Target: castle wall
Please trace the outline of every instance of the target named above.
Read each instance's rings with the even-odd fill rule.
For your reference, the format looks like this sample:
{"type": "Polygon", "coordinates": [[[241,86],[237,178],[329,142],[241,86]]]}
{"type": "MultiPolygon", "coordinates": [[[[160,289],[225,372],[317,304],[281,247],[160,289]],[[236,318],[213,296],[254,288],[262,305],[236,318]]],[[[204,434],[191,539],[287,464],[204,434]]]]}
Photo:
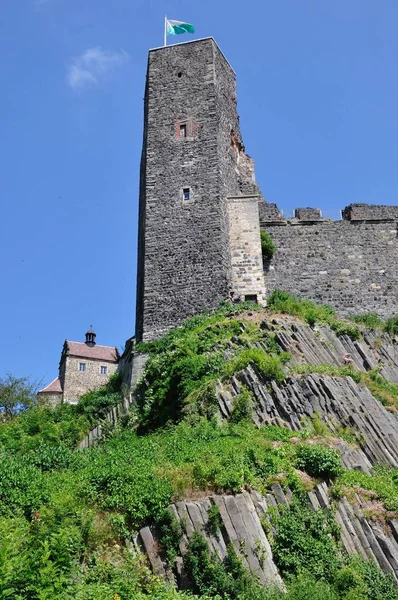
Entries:
{"type": "Polygon", "coordinates": [[[79,357],[67,356],[65,359],[65,366],[63,402],[70,403],[76,403],[81,395],[85,394],[88,391],[97,389],[106,384],[110,376],[118,370],[118,364],[112,362],[88,359],[79,357]],[[86,371],[79,371],[79,363],[84,363],[86,366],[86,371]],[[101,374],[101,366],[107,366],[107,374],[101,374]]]}
{"type": "Polygon", "coordinates": [[[244,154],[236,108],[236,85],[234,72],[214,41],[210,38],[152,50],[149,54],[145,102],[143,153],[141,163],[137,295],[136,337],[138,341],[156,338],[169,329],[178,325],[186,318],[206,308],[216,307],[231,295],[231,270],[229,244],[228,196],[244,193],[256,193],[253,162],[244,154]],[[190,199],[184,199],[184,189],[189,189],[190,199]]]}
{"type": "Polygon", "coordinates": [[[342,314],[356,314],[366,312],[375,312],[385,318],[398,312],[398,233],[397,229],[398,207],[382,207],[366,205],[352,205],[343,210],[343,221],[316,219],[316,215],[306,212],[301,213],[305,219],[278,219],[272,204],[270,208],[260,209],[261,228],[269,232],[276,245],[277,250],[272,260],[265,264],[265,280],[268,292],[278,288],[321,303],[330,304],[342,314]]]}
{"type": "Polygon", "coordinates": [[[228,205],[230,241],[232,286],[236,295],[235,299],[242,301],[256,297],[259,304],[265,304],[266,296],[263,267],[262,253],[260,239],[259,212],[258,208],[259,200],[258,196],[229,198],[228,205]]]}

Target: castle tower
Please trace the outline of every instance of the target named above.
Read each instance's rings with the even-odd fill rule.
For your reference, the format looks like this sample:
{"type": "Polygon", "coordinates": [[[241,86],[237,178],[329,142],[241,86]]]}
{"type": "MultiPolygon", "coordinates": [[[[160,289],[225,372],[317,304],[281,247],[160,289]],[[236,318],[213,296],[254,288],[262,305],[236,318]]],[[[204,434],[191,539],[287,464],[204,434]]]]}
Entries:
{"type": "Polygon", "coordinates": [[[236,82],[233,70],[212,38],[200,40],[151,50],[149,54],[145,96],[144,133],[140,178],[136,337],[138,341],[154,339],[186,318],[204,309],[217,307],[222,300],[251,298],[263,303],[265,298],[259,231],[258,204],[262,197],[254,180],[254,163],[244,152],[236,106],[236,82]]]}

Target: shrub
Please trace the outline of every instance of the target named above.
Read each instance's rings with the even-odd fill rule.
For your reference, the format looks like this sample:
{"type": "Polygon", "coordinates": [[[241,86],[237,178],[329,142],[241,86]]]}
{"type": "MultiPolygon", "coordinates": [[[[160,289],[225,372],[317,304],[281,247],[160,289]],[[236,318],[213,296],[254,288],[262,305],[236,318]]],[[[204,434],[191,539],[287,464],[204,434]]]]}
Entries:
{"type": "Polygon", "coordinates": [[[383,572],[376,563],[370,560],[365,560],[359,556],[353,555],[348,558],[346,566],[337,572],[334,583],[334,586],[340,596],[347,600],[398,600],[398,591],[394,584],[392,576],[383,572]]]}
{"type": "Polygon", "coordinates": [[[160,534],[160,538],[162,549],[165,554],[167,562],[170,566],[173,566],[176,557],[179,551],[179,545],[183,536],[183,532],[181,524],[174,514],[170,509],[166,509],[161,514],[157,522],[160,534]]]}
{"type": "Polygon", "coordinates": [[[319,444],[310,445],[306,444],[301,444],[297,447],[296,464],[297,468],[306,471],[309,475],[326,479],[329,478],[333,479],[339,475],[342,471],[340,456],[340,454],[335,450],[319,444]]]}
{"type": "Polygon", "coordinates": [[[216,383],[213,379],[209,381],[205,381],[200,387],[193,390],[183,401],[182,415],[185,421],[192,425],[196,424],[202,416],[210,420],[217,414],[218,404],[218,400],[216,392],[216,383]]]}
{"type": "Polygon", "coordinates": [[[230,600],[267,600],[273,598],[281,598],[281,594],[276,591],[269,593],[267,589],[262,588],[252,574],[244,568],[241,561],[237,556],[232,545],[228,546],[226,559],[222,562],[216,554],[211,554],[206,541],[199,533],[195,532],[189,542],[187,552],[184,558],[184,566],[187,574],[192,584],[192,588],[195,593],[203,594],[207,598],[224,598],[230,600]]]}
{"type": "Polygon", "coordinates": [[[238,423],[245,420],[251,420],[252,416],[252,400],[251,395],[248,389],[244,388],[238,395],[233,398],[231,420],[232,423],[238,423]]]}
{"type": "Polygon", "coordinates": [[[261,246],[263,258],[267,260],[271,260],[276,251],[276,247],[269,233],[265,231],[261,231],[260,234],[261,242],[261,246]]]}
{"type": "Polygon", "coordinates": [[[273,521],[276,531],[274,538],[273,552],[275,561],[283,576],[296,575],[306,571],[313,577],[331,582],[340,566],[337,541],[339,534],[339,530],[333,514],[319,510],[315,511],[294,501],[289,508],[280,514],[273,517],[273,521]]]}
{"type": "Polygon", "coordinates": [[[97,424],[98,421],[105,418],[112,408],[118,405],[122,399],[121,389],[122,379],[120,373],[116,373],[111,376],[106,384],[97,390],[88,392],[80,397],[79,401],[76,407],[76,412],[86,417],[92,425],[97,424]]]}
{"type": "Polygon", "coordinates": [[[383,327],[383,322],[381,318],[375,313],[369,312],[371,313],[365,313],[357,315],[351,317],[352,320],[357,323],[362,324],[371,329],[379,329],[383,327]]]}
{"type": "Polygon", "coordinates": [[[391,335],[398,335],[398,314],[396,314],[396,315],[388,319],[387,320],[384,327],[384,330],[391,335]]]}
{"type": "Polygon", "coordinates": [[[360,329],[356,326],[351,324],[333,319],[329,321],[330,328],[335,332],[337,336],[341,337],[342,336],[347,336],[354,340],[359,340],[362,336],[360,329]]]}
{"type": "Polygon", "coordinates": [[[222,524],[220,513],[218,506],[213,503],[208,510],[208,515],[207,528],[208,532],[215,537],[218,538],[220,528],[222,524]]]}
{"type": "Polygon", "coordinates": [[[268,355],[265,351],[260,348],[250,348],[243,350],[226,365],[224,372],[226,376],[230,376],[246,368],[251,362],[255,365],[266,381],[276,381],[280,383],[284,381],[286,375],[283,369],[282,364],[284,360],[289,358],[289,355],[268,355]]]}

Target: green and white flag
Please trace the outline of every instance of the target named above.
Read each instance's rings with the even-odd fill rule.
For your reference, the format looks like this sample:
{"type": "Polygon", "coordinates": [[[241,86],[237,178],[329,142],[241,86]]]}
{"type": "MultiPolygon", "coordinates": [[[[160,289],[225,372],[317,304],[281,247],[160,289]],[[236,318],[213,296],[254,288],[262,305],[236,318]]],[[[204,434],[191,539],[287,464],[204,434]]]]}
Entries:
{"type": "Polygon", "coordinates": [[[189,33],[195,33],[194,25],[182,21],[172,20],[166,19],[166,27],[167,35],[175,35],[189,33]]]}

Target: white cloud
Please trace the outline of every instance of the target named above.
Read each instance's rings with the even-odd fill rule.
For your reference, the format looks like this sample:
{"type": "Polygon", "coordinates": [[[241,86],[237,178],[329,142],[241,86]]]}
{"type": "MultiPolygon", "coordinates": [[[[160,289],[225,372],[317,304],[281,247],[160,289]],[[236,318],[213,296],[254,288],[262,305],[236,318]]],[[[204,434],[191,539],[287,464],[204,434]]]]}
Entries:
{"type": "Polygon", "coordinates": [[[94,47],[86,50],[78,57],[73,58],[68,68],[67,77],[67,83],[75,90],[79,90],[98,85],[103,80],[115,69],[124,64],[128,59],[128,55],[124,50],[118,51],[109,51],[103,50],[99,47],[94,47]]]}

